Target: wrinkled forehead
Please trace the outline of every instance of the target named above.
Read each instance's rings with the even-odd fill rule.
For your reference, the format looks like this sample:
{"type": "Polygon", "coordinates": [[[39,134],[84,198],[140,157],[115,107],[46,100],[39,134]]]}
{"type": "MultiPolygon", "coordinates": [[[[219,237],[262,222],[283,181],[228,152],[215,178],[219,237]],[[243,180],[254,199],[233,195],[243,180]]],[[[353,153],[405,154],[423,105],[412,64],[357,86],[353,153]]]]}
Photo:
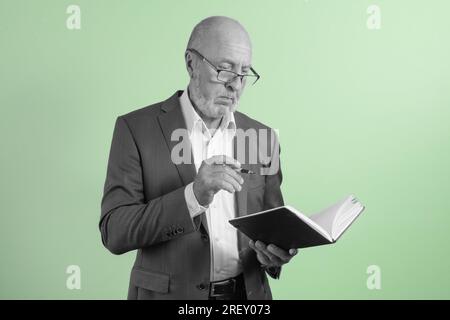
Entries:
{"type": "Polygon", "coordinates": [[[252,48],[250,40],[247,34],[241,31],[235,32],[214,32],[205,37],[201,43],[201,52],[211,60],[215,62],[220,62],[224,60],[228,60],[236,64],[247,65],[251,65],[252,55],[252,48]]]}

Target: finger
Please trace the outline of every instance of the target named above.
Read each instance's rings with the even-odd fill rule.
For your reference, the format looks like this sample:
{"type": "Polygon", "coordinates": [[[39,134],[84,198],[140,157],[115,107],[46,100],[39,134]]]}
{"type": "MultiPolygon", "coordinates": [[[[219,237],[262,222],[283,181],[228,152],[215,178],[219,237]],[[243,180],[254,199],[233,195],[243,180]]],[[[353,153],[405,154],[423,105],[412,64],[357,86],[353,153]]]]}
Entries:
{"type": "MultiPolygon", "coordinates": [[[[263,254],[265,256],[263,252],[258,248],[257,247],[254,241],[252,240],[249,241],[249,246],[255,251],[257,252],[255,253],[263,254]]],[[[267,256],[266,257],[267,259],[267,256]]]]}
{"type": "Polygon", "coordinates": [[[240,184],[234,178],[230,176],[226,173],[225,172],[221,172],[220,174],[219,172],[219,179],[221,179],[226,182],[233,186],[233,192],[236,191],[241,191],[242,188],[240,184]]]}
{"type": "Polygon", "coordinates": [[[241,164],[235,159],[231,157],[224,155],[218,155],[209,158],[205,160],[206,163],[210,165],[214,164],[219,165],[227,165],[233,168],[239,169],[241,166],[241,164]]]}
{"type": "Polygon", "coordinates": [[[217,161],[221,161],[219,159],[223,156],[213,156],[209,158],[208,158],[202,161],[208,165],[212,165],[216,163],[217,161]]]}
{"type": "Polygon", "coordinates": [[[266,246],[263,242],[258,240],[258,241],[255,242],[255,246],[258,250],[262,251],[266,251],[266,246]]]}
{"type": "Polygon", "coordinates": [[[244,179],[234,170],[232,169],[228,166],[224,166],[223,169],[226,173],[236,180],[238,183],[242,185],[244,183],[244,179]]]}
{"type": "Polygon", "coordinates": [[[255,246],[254,241],[253,240],[249,240],[249,247],[256,251],[258,250],[255,246]]]}
{"type": "Polygon", "coordinates": [[[263,255],[261,256],[265,259],[268,259],[267,256],[266,256],[261,252],[262,251],[258,249],[255,244],[254,241],[250,240],[249,243],[249,247],[253,249],[256,253],[258,255],[263,255]]]}
{"type": "Polygon", "coordinates": [[[267,250],[267,246],[262,242],[258,240],[255,244],[256,248],[257,248],[271,261],[278,264],[281,262],[281,259],[267,250]]]}
{"type": "Polygon", "coordinates": [[[257,251],[257,257],[260,263],[264,265],[268,266],[272,265],[272,262],[267,257],[267,256],[259,251],[257,251]]]}
{"type": "Polygon", "coordinates": [[[267,246],[267,250],[271,253],[275,255],[281,259],[281,260],[286,261],[286,262],[290,260],[292,256],[286,251],[272,244],[271,244],[267,246]]]}
{"type": "MultiPolygon", "coordinates": [[[[222,171],[225,176],[224,177],[227,181],[238,187],[237,191],[240,191],[242,188],[243,179],[240,177],[236,177],[229,174],[228,173],[227,171],[222,171]],[[242,179],[242,184],[241,182],[242,179]]],[[[234,170],[229,169],[232,171],[234,170]]]]}
{"type": "Polygon", "coordinates": [[[234,186],[227,181],[222,179],[223,180],[220,180],[216,181],[216,187],[217,191],[221,190],[222,189],[229,192],[230,193],[234,193],[235,191],[235,190],[234,186]]]}
{"type": "Polygon", "coordinates": [[[258,260],[261,264],[266,265],[272,265],[273,263],[266,254],[264,254],[261,250],[257,248],[254,241],[250,239],[249,244],[250,248],[251,248],[256,252],[258,260]]]}

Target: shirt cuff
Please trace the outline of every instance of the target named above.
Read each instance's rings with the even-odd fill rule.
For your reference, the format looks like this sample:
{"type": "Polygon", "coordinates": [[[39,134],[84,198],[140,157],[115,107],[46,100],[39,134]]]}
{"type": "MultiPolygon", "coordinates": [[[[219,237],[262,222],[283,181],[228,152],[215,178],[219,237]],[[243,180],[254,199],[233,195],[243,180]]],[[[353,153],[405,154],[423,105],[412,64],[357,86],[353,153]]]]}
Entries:
{"type": "Polygon", "coordinates": [[[195,196],[193,189],[193,182],[192,182],[185,187],[185,191],[184,192],[185,198],[190,215],[193,218],[201,214],[207,210],[207,207],[205,207],[199,204],[198,201],[195,196]]]}

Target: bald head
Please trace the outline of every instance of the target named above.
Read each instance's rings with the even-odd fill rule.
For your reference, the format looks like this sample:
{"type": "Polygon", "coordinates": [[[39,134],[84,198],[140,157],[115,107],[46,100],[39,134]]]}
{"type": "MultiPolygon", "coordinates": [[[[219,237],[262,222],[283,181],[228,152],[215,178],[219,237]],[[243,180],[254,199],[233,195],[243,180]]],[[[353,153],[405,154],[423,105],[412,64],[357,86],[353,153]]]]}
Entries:
{"type": "Polygon", "coordinates": [[[198,23],[194,28],[192,32],[188,43],[187,48],[195,49],[206,55],[215,53],[209,51],[214,51],[219,50],[223,47],[233,46],[237,50],[247,51],[251,53],[251,41],[249,35],[243,26],[236,20],[222,16],[213,16],[205,19],[198,23]]]}
{"type": "Polygon", "coordinates": [[[252,51],[250,38],[244,27],[237,21],[227,17],[215,16],[203,20],[194,27],[186,49],[185,55],[186,67],[190,77],[189,87],[189,96],[197,112],[207,124],[208,128],[217,126],[222,117],[235,110],[246,83],[245,79],[235,75],[245,75],[250,74],[251,70],[252,51]],[[219,79],[220,71],[222,76],[232,72],[233,76],[230,81],[223,81],[223,78],[219,79]]]}

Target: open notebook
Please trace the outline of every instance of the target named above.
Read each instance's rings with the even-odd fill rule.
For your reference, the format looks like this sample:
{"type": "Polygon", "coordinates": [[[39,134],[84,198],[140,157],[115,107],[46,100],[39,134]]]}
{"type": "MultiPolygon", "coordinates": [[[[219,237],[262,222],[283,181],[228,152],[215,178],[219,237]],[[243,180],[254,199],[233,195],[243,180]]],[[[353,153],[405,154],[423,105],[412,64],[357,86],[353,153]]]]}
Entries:
{"type": "Polygon", "coordinates": [[[315,214],[308,217],[294,208],[287,205],[236,218],[229,221],[235,227],[253,240],[259,240],[267,244],[274,244],[287,250],[291,248],[302,248],[322,245],[336,242],[365,208],[356,198],[354,195],[350,195],[345,198],[315,214]]]}

